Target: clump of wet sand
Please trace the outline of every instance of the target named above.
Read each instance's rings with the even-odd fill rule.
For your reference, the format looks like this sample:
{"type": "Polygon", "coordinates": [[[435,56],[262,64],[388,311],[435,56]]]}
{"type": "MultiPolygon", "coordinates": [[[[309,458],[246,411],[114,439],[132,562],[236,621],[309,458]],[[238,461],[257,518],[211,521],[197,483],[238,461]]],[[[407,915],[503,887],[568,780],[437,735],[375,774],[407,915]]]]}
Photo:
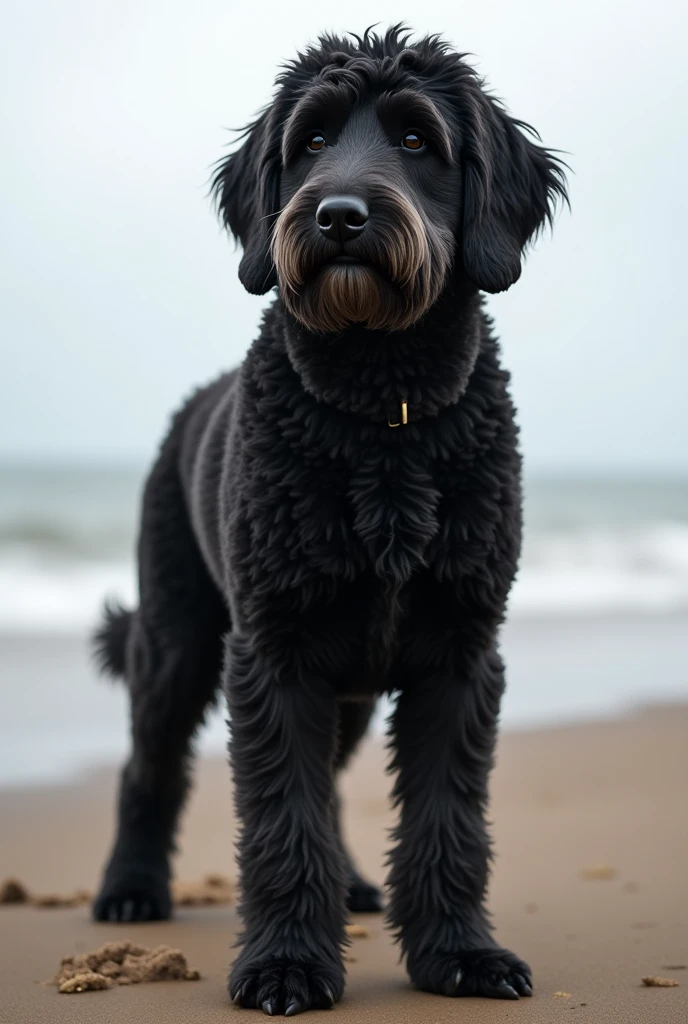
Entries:
{"type": "Polygon", "coordinates": [[[94,972],[83,972],[61,982],[59,986],[59,992],[64,994],[81,993],[79,992],[100,990],[109,988],[111,983],[104,975],[94,972]]]}
{"type": "Polygon", "coordinates": [[[56,908],[75,907],[91,901],[91,893],[85,890],[79,890],[69,893],[56,893],[32,894],[25,884],[14,878],[7,878],[0,886],[0,905],[13,905],[24,904],[42,908],[56,908]]]}
{"type": "Polygon", "coordinates": [[[203,906],[227,904],[232,901],[234,894],[234,887],[230,877],[218,874],[207,874],[200,882],[193,882],[178,880],[172,882],[172,896],[174,904],[180,906],[203,906]]]}
{"type": "Polygon", "coordinates": [[[12,878],[7,878],[0,886],[0,904],[5,905],[29,903],[30,899],[29,893],[25,886],[19,880],[12,878]]]}
{"type": "Polygon", "coordinates": [[[32,905],[39,908],[48,909],[57,909],[74,907],[89,903],[92,897],[90,892],[83,890],[78,890],[72,893],[63,894],[57,893],[38,894],[30,898],[32,905]]]}
{"type": "Polygon", "coordinates": [[[49,983],[57,986],[60,993],[67,994],[106,989],[114,985],[126,985],[169,980],[197,980],[201,977],[198,971],[190,968],[182,951],[165,945],[149,948],[127,940],[107,943],[93,952],[64,957],[57,973],[49,983]]]}
{"type": "MultiPolygon", "coordinates": [[[[172,898],[175,905],[183,907],[221,905],[231,903],[234,896],[234,884],[228,876],[213,873],[205,875],[200,881],[176,880],[172,882],[172,898]]],[[[17,879],[10,878],[0,885],[0,904],[26,904],[42,909],[60,909],[76,907],[90,902],[93,894],[82,889],[67,893],[58,893],[32,894],[28,888],[17,879]]]]}

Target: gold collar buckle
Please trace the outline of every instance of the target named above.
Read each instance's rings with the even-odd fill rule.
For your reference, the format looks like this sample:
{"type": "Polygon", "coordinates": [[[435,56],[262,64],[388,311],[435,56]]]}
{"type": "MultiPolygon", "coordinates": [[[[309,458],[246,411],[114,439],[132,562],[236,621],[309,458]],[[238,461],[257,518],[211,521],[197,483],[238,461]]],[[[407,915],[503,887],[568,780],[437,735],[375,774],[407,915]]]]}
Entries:
{"type": "Polygon", "coordinates": [[[396,428],[402,425],[408,425],[408,408],[406,400],[400,402],[401,410],[401,419],[399,422],[393,423],[388,419],[388,426],[391,428],[396,428]]]}

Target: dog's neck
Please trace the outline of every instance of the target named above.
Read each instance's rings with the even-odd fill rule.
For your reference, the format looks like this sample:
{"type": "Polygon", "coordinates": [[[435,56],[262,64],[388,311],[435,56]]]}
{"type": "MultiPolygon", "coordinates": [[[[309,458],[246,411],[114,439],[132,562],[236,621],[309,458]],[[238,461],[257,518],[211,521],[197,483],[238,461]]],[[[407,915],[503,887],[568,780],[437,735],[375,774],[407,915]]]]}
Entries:
{"type": "Polygon", "coordinates": [[[480,346],[482,313],[480,296],[476,288],[459,281],[451,281],[438,300],[421,321],[409,330],[394,334],[367,330],[360,326],[352,326],[340,334],[320,336],[308,331],[286,311],[282,311],[288,355],[306,390],[321,401],[366,419],[392,426],[403,422],[402,403],[406,403],[408,423],[435,416],[445,408],[457,403],[467,386],[480,346]]]}

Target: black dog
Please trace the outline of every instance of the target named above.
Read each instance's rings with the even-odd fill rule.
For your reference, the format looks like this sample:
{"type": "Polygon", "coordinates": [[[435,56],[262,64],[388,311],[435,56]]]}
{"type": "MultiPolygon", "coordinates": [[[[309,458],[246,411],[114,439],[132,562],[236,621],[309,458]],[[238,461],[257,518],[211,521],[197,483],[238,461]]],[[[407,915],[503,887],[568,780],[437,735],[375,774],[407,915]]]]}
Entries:
{"type": "Polygon", "coordinates": [[[213,184],[224,222],[244,247],[239,278],[255,294],[279,287],[243,367],[196,393],[176,417],[145,488],[139,549],[140,607],[132,614],[112,609],[97,639],[103,665],[129,682],[134,750],[123,774],[117,840],[95,908],[97,919],[138,921],[169,916],[169,853],[186,788],[190,741],[223,681],[231,717],[231,755],[241,836],[239,847],[244,933],[228,986],[235,1003],[285,1015],[333,1005],[343,993],[346,907],[378,910],[379,893],[359,877],[341,842],[335,776],[363,734],[379,693],[398,694],[390,731],[399,815],[389,877],[389,916],[416,986],[435,993],[513,998],[532,994],[529,966],[495,943],[484,905],[490,847],[484,816],[504,678],[496,637],[519,556],[521,524],[520,462],[512,402],[479,291],[501,292],[519,279],[523,249],[567,193],[560,163],[484,92],[476,73],[437,36],[412,44],[399,26],[381,37],[323,38],[280,73],[273,103],[246,131],[244,144],[219,165],[213,184]]]}

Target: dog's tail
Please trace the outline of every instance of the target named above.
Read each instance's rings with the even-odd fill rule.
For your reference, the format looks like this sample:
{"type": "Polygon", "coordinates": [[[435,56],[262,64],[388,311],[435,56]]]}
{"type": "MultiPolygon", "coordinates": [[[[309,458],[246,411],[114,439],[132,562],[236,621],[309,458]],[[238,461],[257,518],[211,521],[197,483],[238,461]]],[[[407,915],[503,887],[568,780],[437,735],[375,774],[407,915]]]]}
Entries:
{"type": "Polygon", "coordinates": [[[92,639],[92,647],[94,659],[99,670],[103,674],[115,677],[124,677],[126,664],[126,647],[134,613],[115,602],[106,602],[104,608],[104,619],[102,624],[94,633],[92,639]]]}

